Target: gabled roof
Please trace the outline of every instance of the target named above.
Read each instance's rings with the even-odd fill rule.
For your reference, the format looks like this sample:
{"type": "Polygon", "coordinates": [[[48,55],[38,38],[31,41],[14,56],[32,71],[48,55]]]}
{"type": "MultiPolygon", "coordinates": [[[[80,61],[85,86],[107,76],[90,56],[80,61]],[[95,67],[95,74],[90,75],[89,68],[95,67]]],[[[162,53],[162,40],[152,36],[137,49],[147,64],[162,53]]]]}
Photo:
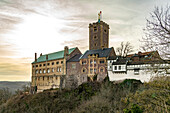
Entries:
{"type": "MultiPolygon", "coordinates": [[[[52,53],[47,54],[40,56],[37,60],[37,62],[33,61],[35,62],[31,62],[34,63],[41,62],[53,60],[64,58],[64,50],[62,51],[60,51],[52,53]],[[46,55],[48,55],[48,60],[46,60],[46,55]]],[[[69,50],[69,54],[73,52],[76,48],[72,48],[70,49],[69,50]]]]}
{"type": "Polygon", "coordinates": [[[110,53],[112,49],[113,48],[105,48],[103,49],[92,50],[88,50],[79,58],[82,59],[87,59],[88,57],[88,55],[94,54],[98,54],[98,57],[109,57],[110,53]]]}
{"type": "Polygon", "coordinates": [[[78,58],[80,58],[82,54],[76,54],[76,55],[69,59],[67,62],[79,62],[80,59],[78,58]]]}

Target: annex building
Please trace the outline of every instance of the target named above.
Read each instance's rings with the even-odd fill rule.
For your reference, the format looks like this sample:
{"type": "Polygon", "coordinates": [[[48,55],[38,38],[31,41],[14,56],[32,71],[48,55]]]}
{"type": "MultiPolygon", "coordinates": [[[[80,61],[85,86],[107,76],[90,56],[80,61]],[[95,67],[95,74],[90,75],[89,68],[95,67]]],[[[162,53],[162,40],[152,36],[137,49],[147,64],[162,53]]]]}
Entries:
{"type": "MultiPolygon", "coordinates": [[[[89,24],[89,50],[82,54],[78,47],[73,48],[65,47],[64,46],[64,50],[52,53],[42,55],[41,53],[38,58],[35,52],[35,60],[32,64],[32,79],[31,84],[32,88],[32,92],[41,92],[44,90],[52,88],[72,88],[76,87],[84,82],[93,81],[95,75],[97,81],[103,81],[108,74],[110,80],[113,81],[118,80],[122,80],[128,78],[132,78],[141,80],[145,82],[144,76],[141,70],[145,67],[152,64],[152,63],[160,60],[159,54],[155,52],[155,55],[148,53],[141,53],[129,55],[125,58],[117,56],[113,47],[109,47],[109,25],[100,19],[101,11],[97,22],[89,24]],[[145,57],[148,56],[149,60],[145,57]],[[153,56],[151,58],[149,54],[153,56]]],[[[167,68],[169,65],[169,61],[161,60],[163,65],[166,64],[167,68]]],[[[165,69],[168,70],[169,68],[165,69]]]]}

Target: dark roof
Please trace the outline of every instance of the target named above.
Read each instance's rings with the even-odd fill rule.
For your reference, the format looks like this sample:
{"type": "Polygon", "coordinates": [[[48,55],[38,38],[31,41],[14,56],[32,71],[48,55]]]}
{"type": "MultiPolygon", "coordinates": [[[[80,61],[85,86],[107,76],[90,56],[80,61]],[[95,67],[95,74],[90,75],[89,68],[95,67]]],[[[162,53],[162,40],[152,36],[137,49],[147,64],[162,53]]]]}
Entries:
{"type": "Polygon", "coordinates": [[[117,57],[118,56],[109,56],[108,60],[115,60],[117,57]]]}
{"type": "Polygon", "coordinates": [[[118,58],[115,63],[114,61],[112,64],[113,65],[126,64],[127,64],[128,58],[124,58],[122,57],[123,58],[118,58]]]}
{"type": "Polygon", "coordinates": [[[102,49],[92,50],[88,50],[79,58],[82,59],[87,59],[88,57],[88,55],[94,54],[98,54],[98,57],[108,57],[112,49],[113,48],[106,48],[102,49]]]}
{"type": "Polygon", "coordinates": [[[130,61],[126,64],[130,65],[134,65],[147,64],[159,64],[170,63],[169,60],[151,60],[153,61],[147,60],[149,61],[135,61],[137,62],[133,61],[130,61]]]}
{"type": "MultiPolygon", "coordinates": [[[[60,51],[48,54],[43,55],[38,58],[36,62],[35,61],[31,63],[34,63],[47,61],[59,59],[64,58],[64,50],[62,51],[60,51]],[[46,55],[48,55],[48,60],[46,60],[46,55]]],[[[69,52],[69,54],[73,52],[76,48],[72,48],[68,50],[69,52]]]]}
{"type": "Polygon", "coordinates": [[[80,59],[78,58],[80,58],[82,54],[77,54],[75,55],[66,62],[79,62],[80,59]]]}

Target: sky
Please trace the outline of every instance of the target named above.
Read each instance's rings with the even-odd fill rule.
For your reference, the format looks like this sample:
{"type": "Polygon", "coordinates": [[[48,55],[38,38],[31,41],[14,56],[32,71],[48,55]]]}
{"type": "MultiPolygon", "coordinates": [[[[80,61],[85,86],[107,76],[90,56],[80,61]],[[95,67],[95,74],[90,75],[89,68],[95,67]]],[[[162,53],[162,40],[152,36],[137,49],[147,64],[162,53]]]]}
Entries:
{"type": "Polygon", "coordinates": [[[166,5],[170,3],[169,0],[0,0],[0,81],[31,81],[31,64],[34,60],[34,56],[35,52],[39,55],[40,53],[45,54],[62,50],[63,50],[65,45],[70,47],[68,48],[77,47],[84,53],[88,48],[88,42],[89,38],[88,34],[88,27],[89,23],[97,22],[97,14],[102,10],[102,20],[107,23],[110,27],[110,32],[109,36],[110,40],[109,45],[111,47],[117,48],[123,40],[125,42],[129,41],[134,47],[135,52],[139,51],[141,43],[139,40],[144,36],[143,29],[146,24],[146,18],[150,18],[150,13],[153,11],[155,6],[165,7],[166,5]]]}

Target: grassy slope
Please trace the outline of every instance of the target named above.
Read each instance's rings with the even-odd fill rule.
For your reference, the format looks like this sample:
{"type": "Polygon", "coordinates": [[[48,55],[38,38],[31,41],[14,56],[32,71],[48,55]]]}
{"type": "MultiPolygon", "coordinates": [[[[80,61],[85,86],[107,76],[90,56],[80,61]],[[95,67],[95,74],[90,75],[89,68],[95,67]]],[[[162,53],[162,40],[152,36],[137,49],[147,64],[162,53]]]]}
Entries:
{"type": "Polygon", "coordinates": [[[169,92],[170,80],[169,76],[164,78],[158,78],[151,82],[143,84],[139,81],[133,80],[126,80],[122,83],[118,84],[114,84],[107,81],[102,83],[93,82],[87,83],[80,85],[77,89],[71,90],[63,90],[61,91],[57,90],[47,91],[33,95],[22,95],[16,96],[7,101],[4,105],[1,105],[0,112],[5,113],[10,112],[23,113],[21,112],[37,113],[41,112],[42,113],[52,113],[65,112],[67,113],[72,112],[76,113],[77,112],[85,112],[89,113],[89,112],[93,113],[98,112],[102,113],[111,112],[124,112],[128,113],[132,112],[136,113],[143,112],[169,112],[170,108],[170,97],[169,92]]]}

